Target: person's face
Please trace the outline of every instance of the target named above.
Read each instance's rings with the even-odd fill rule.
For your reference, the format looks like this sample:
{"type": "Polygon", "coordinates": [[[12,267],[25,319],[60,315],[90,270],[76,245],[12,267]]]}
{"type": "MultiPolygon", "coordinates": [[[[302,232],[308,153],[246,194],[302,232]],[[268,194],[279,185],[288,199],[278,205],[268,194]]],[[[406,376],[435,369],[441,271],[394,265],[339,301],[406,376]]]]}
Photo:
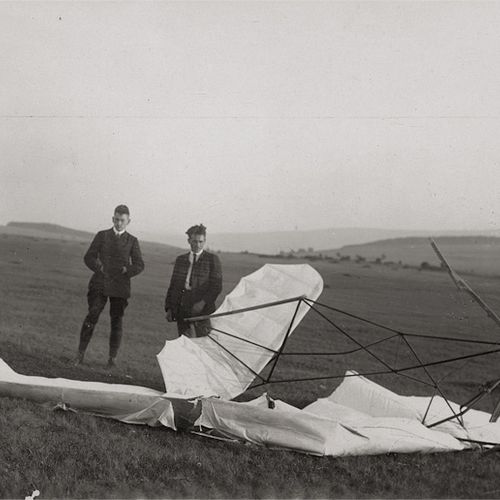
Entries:
{"type": "Polygon", "coordinates": [[[205,235],[195,234],[188,238],[188,242],[192,251],[192,252],[196,253],[200,252],[203,248],[205,243],[205,235]]]}
{"type": "Polygon", "coordinates": [[[113,224],[114,226],[117,231],[121,231],[125,230],[130,221],[129,216],[126,214],[120,214],[115,212],[114,216],[112,218],[113,224]]]}

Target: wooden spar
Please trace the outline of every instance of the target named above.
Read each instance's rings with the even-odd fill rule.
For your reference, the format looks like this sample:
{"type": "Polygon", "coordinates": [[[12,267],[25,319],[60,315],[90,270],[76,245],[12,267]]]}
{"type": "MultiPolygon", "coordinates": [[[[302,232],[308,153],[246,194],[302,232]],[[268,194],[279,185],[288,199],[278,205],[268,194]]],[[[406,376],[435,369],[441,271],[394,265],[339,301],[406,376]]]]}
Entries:
{"type": "Polygon", "coordinates": [[[435,242],[432,238],[429,238],[431,245],[441,262],[448,272],[450,276],[459,290],[463,290],[471,296],[494,322],[500,327],[500,318],[484,301],[468,284],[468,283],[459,276],[452,268],[440,251],[435,242]]]}
{"type": "Polygon", "coordinates": [[[251,311],[283,304],[298,301],[305,298],[305,294],[301,296],[295,297],[267,303],[234,310],[221,313],[185,318],[184,321],[194,322],[209,319],[251,311]]]}

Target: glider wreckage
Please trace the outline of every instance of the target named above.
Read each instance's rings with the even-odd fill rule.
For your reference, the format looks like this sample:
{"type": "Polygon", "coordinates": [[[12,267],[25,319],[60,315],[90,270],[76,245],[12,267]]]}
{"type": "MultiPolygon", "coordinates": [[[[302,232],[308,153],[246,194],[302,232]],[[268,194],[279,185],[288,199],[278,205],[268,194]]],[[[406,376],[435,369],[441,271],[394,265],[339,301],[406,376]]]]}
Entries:
{"type": "MultiPolygon", "coordinates": [[[[243,278],[211,317],[212,331],[208,336],[192,339],[183,336],[167,342],[157,357],[165,383],[165,392],[138,386],[19,375],[0,359],[0,396],[26,399],[64,409],[115,419],[123,422],[187,430],[200,434],[320,455],[338,456],[388,453],[433,452],[461,450],[474,447],[493,448],[500,444],[500,423],[496,423],[497,409],[492,414],[474,409],[475,404],[500,384],[500,380],[486,385],[479,393],[462,406],[446,398],[440,383],[430,372],[430,366],[452,363],[500,352],[500,342],[405,333],[318,302],[324,285],[321,276],[309,265],[267,265],[243,278]],[[275,369],[282,356],[299,354],[340,356],[361,352],[379,367],[365,373],[349,370],[341,374],[293,378],[277,378],[275,369]],[[329,353],[293,353],[284,351],[287,340],[308,311],[313,311],[350,343],[350,350],[329,353]],[[264,394],[248,402],[231,401],[250,388],[276,383],[323,380],[342,379],[340,384],[327,398],[321,398],[301,409],[264,394]],[[425,342],[439,340],[445,343],[473,343],[487,350],[423,363],[416,350],[416,339],[425,342]],[[432,388],[430,397],[398,395],[367,378],[383,374],[398,375],[432,388]],[[386,336],[368,343],[357,340],[355,336],[329,317],[329,310],[388,332],[386,336]],[[405,365],[389,364],[374,348],[395,339],[408,350],[414,361],[405,365]],[[423,374],[422,379],[413,376],[416,370],[423,374]]],[[[430,242],[457,285],[471,295],[494,320],[495,314],[450,267],[435,244],[430,242]]]]}

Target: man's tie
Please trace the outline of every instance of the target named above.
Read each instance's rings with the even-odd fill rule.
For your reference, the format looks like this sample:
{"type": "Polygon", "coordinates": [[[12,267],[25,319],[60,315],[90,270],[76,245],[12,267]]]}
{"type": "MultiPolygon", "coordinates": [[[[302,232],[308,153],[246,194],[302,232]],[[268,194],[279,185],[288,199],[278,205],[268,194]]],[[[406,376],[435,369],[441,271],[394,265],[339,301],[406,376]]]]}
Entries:
{"type": "Polygon", "coordinates": [[[194,272],[194,268],[196,261],[196,256],[194,253],[192,254],[193,260],[191,264],[191,271],[189,279],[189,287],[192,289],[193,276],[194,272]]]}

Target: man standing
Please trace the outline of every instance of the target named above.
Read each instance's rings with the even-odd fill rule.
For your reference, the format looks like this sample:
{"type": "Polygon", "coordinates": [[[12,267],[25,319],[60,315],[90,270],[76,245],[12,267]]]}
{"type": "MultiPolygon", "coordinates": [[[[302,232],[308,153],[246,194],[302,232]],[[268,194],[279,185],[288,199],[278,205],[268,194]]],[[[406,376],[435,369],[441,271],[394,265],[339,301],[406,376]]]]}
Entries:
{"type": "Polygon", "coordinates": [[[200,315],[207,315],[215,312],[215,300],[222,290],[222,274],[220,261],[218,256],[203,249],[206,241],[206,227],[201,224],[190,227],[186,232],[191,251],[177,257],[166,297],[165,304],[166,317],[168,322],[177,321],[178,334],[193,337],[198,337],[210,334],[210,320],[197,321],[194,326],[195,332],[191,331],[191,323],[183,319],[200,315]]]}
{"type": "Polygon", "coordinates": [[[88,313],[81,328],[78,352],[75,362],[76,366],[83,362],[85,351],[91,338],[99,317],[109,298],[110,305],[111,331],[109,343],[109,353],[108,368],[114,366],[122,335],[122,321],[130,293],[130,278],[143,271],[144,266],[139,245],[137,238],[126,232],[126,228],[130,221],[130,215],[128,207],[124,205],[118,205],[114,212],[112,228],[97,233],[84,257],[84,261],[88,268],[94,272],[89,282],[87,298],[88,302],[88,313]]]}

